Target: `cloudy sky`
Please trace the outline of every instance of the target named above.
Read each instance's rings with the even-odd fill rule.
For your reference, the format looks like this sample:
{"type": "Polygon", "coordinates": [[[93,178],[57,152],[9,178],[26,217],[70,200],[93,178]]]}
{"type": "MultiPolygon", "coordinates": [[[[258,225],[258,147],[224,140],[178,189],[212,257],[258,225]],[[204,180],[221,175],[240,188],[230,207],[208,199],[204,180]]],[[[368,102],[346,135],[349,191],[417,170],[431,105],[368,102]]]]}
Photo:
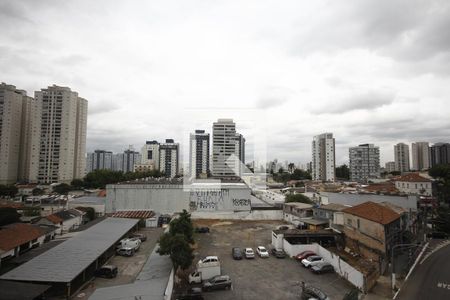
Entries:
{"type": "Polygon", "coordinates": [[[132,144],[138,150],[146,140],[173,138],[183,143],[190,131],[199,128],[211,131],[212,122],[219,117],[234,118],[239,131],[247,137],[250,150],[258,136],[264,135],[268,157],[304,163],[310,160],[312,136],[324,132],[333,132],[336,138],[338,163],[348,162],[348,147],[363,143],[374,143],[381,148],[382,162],[393,160],[393,144],[400,142],[427,141],[431,142],[450,141],[450,1],[415,0],[391,1],[262,1],[203,0],[191,1],[97,1],[0,0],[0,80],[26,90],[30,93],[52,84],[69,86],[89,101],[88,136],[87,151],[99,148],[121,151],[132,144]]]}

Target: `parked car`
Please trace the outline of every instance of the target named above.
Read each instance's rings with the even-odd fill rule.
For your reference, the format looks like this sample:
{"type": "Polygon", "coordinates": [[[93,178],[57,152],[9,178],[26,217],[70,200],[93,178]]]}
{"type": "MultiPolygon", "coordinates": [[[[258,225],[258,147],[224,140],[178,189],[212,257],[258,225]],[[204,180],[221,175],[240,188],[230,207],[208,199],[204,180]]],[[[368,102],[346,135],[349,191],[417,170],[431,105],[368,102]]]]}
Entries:
{"type": "Polygon", "coordinates": [[[220,275],[212,278],[204,282],[202,287],[204,291],[216,290],[221,289],[227,289],[231,288],[232,282],[229,276],[227,275],[220,275]]]}
{"type": "Polygon", "coordinates": [[[295,258],[296,260],[301,261],[306,258],[309,258],[307,257],[314,255],[318,255],[312,251],[307,250],[309,251],[304,251],[296,255],[295,258]]]}
{"type": "Polygon", "coordinates": [[[118,270],[116,266],[112,265],[105,265],[95,271],[94,274],[97,277],[109,278],[113,278],[117,276],[118,272],[118,270]]]}
{"type": "Polygon", "coordinates": [[[209,227],[196,227],[195,230],[196,233],[209,233],[210,231],[209,227]]]}
{"type": "Polygon", "coordinates": [[[141,241],[139,238],[127,238],[120,240],[119,244],[118,242],[116,249],[120,248],[130,247],[132,248],[136,251],[138,251],[142,242],[141,241]]]}
{"type": "Polygon", "coordinates": [[[176,297],[177,300],[204,300],[204,297],[202,296],[202,292],[201,288],[193,287],[195,288],[190,288],[187,292],[176,297]]]}
{"type": "Polygon", "coordinates": [[[199,260],[198,265],[210,263],[218,263],[219,261],[219,260],[218,256],[207,256],[204,258],[199,260]]]}
{"type": "Polygon", "coordinates": [[[284,250],[283,249],[279,249],[273,248],[272,251],[272,255],[276,257],[277,258],[285,258],[286,256],[286,254],[284,250]]]}
{"type": "Polygon", "coordinates": [[[323,262],[316,264],[311,267],[311,271],[317,274],[332,272],[334,272],[334,268],[330,263],[324,262],[323,262]]]}
{"type": "Polygon", "coordinates": [[[254,252],[252,248],[245,248],[245,252],[244,250],[245,256],[248,260],[249,259],[255,258],[255,256],[254,252]]]}
{"type": "Polygon", "coordinates": [[[242,251],[240,248],[236,247],[232,248],[232,253],[233,259],[237,260],[241,260],[243,258],[242,251]]]}
{"type": "Polygon", "coordinates": [[[330,300],[330,299],[324,292],[319,289],[315,287],[309,286],[303,288],[300,300],[310,300],[312,299],[317,300],[330,300]]]}
{"type": "Polygon", "coordinates": [[[323,258],[321,256],[313,255],[314,256],[310,256],[307,258],[302,260],[301,262],[303,265],[303,266],[308,268],[321,262],[324,262],[323,258]]]}
{"type": "Polygon", "coordinates": [[[145,234],[139,233],[134,233],[130,236],[133,238],[138,238],[141,242],[145,242],[147,240],[147,236],[145,234]]]}
{"type": "Polygon", "coordinates": [[[262,258],[268,258],[269,256],[269,254],[267,250],[264,246],[258,246],[256,252],[257,250],[258,255],[262,258]]]}
{"type": "Polygon", "coordinates": [[[135,253],[134,248],[128,247],[124,247],[116,249],[116,254],[117,254],[121,256],[125,256],[129,257],[134,255],[135,253]]]}

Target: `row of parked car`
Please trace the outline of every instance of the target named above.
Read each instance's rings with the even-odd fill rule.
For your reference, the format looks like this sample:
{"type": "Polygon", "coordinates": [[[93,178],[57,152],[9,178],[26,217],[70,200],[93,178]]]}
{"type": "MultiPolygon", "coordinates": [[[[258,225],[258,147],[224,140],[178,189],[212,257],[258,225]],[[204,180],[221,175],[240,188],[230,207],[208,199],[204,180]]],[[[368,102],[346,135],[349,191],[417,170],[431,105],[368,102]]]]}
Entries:
{"type": "MultiPolygon", "coordinates": [[[[130,237],[120,240],[116,247],[116,254],[122,256],[133,256],[136,251],[138,251],[142,242],[146,241],[147,237],[141,233],[133,233],[130,237]]],[[[114,278],[118,275],[118,270],[117,266],[113,265],[104,265],[96,270],[94,274],[96,277],[109,278],[114,278]]]]}
{"type": "Polygon", "coordinates": [[[313,273],[319,274],[331,272],[334,272],[334,268],[330,263],[326,262],[323,258],[312,251],[304,251],[295,256],[295,259],[301,262],[302,265],[307,268],[310,268],[313,273]]]}
{"type": "MultiPolygon", "coordinates": [[[[233,247],[232,250],[232,256],[235,260],[239,260],[243,258],[244,257],[247,259],[252,259],[256,257],[255,253],[253,249],[249,247],[242,249],[238,247],[233,247]]],[[[270,256],[268,250],[263,246],[258,246],[256,249],[256,253],[259,257],[263,258],[267,258],[270,256]]],[[[285,258],[286,256],[285,252],[281,249],[277,249],[273,248],[271,251],[273,256],[277,257],[278,258],[285,258]]]]}

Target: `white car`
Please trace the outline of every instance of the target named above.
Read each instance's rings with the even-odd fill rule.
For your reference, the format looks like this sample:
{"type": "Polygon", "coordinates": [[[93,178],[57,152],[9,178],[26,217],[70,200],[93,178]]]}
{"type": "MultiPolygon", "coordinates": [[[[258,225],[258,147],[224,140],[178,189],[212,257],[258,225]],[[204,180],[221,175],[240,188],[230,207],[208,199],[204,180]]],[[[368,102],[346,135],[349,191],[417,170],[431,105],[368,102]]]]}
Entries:
{"type": "Polygon", "coordinates": [[[303,266],[308,268],[318,264],[324,262],[323,258],[320,256],[312,255],[314,256],[310,256],[307,258],[302,260],[301,262],[303,265],[303,266]]]}
{"type": "Polygon", "coordinates": [[[262,258],[268,258],[269,256],[269,254],[266,248],[262,246],[258,246],[256,252],[257,250],[258,255],[262,258]]]}
{"type": "Polygon", "coordinates": [[[247,259],[254,258],[255,258],[255,254],[252,248],[245,248],[244,254],[245,252],[245,256],[247,259]]]}

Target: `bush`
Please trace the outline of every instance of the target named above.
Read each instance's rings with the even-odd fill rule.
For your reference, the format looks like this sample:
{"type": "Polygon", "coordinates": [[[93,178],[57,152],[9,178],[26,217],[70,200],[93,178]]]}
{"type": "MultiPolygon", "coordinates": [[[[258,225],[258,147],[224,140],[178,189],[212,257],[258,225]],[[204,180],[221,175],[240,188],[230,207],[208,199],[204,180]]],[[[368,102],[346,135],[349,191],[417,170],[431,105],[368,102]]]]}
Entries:
{"type": "Polygon", "coordinates": [[[286,201],[284,202],[288,203],[293,202],[297,202],[309,204],[314,204],[314,202],[306,196],[302,194],[291,194],[286,196],[286,201]]]}

